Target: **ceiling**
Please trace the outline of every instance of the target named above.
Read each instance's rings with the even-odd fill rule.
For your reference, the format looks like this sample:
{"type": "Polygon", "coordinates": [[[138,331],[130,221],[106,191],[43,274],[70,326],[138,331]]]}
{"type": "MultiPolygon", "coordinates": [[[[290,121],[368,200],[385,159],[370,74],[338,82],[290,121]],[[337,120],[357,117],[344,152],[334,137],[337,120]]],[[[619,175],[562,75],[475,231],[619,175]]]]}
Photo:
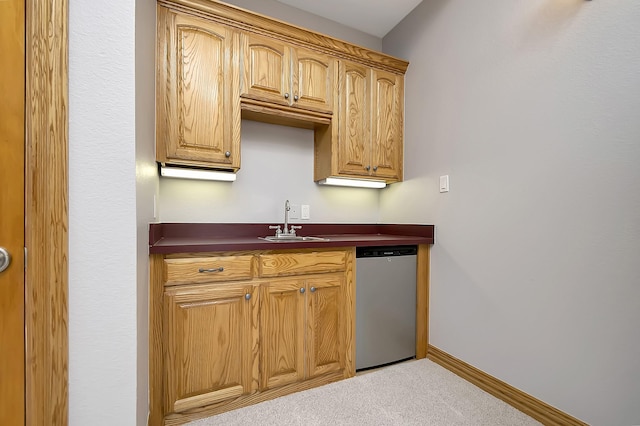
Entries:
{"type": "Polygon", "coordinates": [[[277,0],[280,2],[326,18],[377,37],[382,38],[423,0],[277,0]]]}

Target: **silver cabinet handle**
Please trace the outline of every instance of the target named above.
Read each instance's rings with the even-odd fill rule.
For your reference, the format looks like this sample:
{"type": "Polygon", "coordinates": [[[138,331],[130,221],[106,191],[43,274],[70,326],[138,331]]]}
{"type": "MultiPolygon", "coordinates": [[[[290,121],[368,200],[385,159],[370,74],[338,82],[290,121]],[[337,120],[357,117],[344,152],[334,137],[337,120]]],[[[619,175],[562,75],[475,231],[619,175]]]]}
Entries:
{"type": "Polygon", "coordinates": [[[225,157],[228,158],[232,155],[231,154],[230,151],[226,151],[225,153],[225,157]]]}
{"type": "Polygon", "coordinates": [[[199,273],[208,273],[219,272],[223,272],[225,268],[221,267],[217,267],[219,268],[215,268],[207,269],[201,268],[199,269],[199,273]]]}
{"type": "Polygon", "coordinates": [[[300,288],[300,293],[305,293],[305,288],[300,288]]]}
{"type": "Polygon", "coordinates": [[[290,95],[288,94],[290,93],[285,93],[284,96],[285,99],[288,99],[290,95]]]}
{"type": "Polygon", "coordinates": [[[312,286],[310,289],[311,292],[315,292],[316,290],[316,288],[312,286]]]}
{"type": "Polygon", "coordinates": [[[0,247],[0,272],[2,272],[8,268],[11,262],[11,257],[9,253],[4,247],[0,247]]]}
{"type": "Polygon", "coordinates": [[[373,169],[374,173],[376,170],[377,172],[378,166],[374,166],[373,169]]]}
{"type": "Polygon", "coordinates": [[[251,295],[252,294],[249,293],[245,294],[245,298],[246,300],[250,300],[251,299],[251,295]]]}
{"type": "Polygon", "coordinates": [[[369,171],[371,167],[369,165],[364,168],[368,171],[369,171]]]}
{"type": "Polygon", "coordinates": [[[299,98],[298,95],[294,95],[294,101],[298,101],[299,98]]]}

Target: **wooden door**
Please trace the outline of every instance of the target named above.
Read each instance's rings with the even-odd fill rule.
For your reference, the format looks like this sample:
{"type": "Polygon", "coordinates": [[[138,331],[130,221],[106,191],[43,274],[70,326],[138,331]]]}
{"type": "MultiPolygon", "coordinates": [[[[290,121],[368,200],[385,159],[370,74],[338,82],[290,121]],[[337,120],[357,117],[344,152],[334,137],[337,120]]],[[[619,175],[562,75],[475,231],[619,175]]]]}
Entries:
{"type": "Polygon", "coordinates": [[[328,56],[305,49],[298,48],[291,50],[292,54],[293,73],[292,78],[293,106],[306,109],[332,113],[333,111],[333,100],[338,69],[336,60],[328,56]]]}
{"type": "Polygon", "coordinates": [[[290,279],[276,279],[267,284],[261,285],[260,304],[260,330],[261,340],[260,351],[261,375],[260,386],[261,390],[269,389],[304,380],[305,308],[305,294],[299,290],[306,288],[303,280],[292,278],[290,279]]]}
{"type": "Polygon", "coordinates": [[[366,176],[370,175],[371,165],[370,151],[371,145],[371,137],[370,133],[371,121],[370,107],[371,101],[370,84],[370,71],[367,67],[342,60],[340,64],[340,101],[338,118],[339,124],[338,141],[338,173],[347,175],[366,176]]]}
{"type": "Polygon", "coordinates": [[[159,140],[156,159],[161,162],[189,164],[233,170],[240,168],[240,103],[238,91],[239,77],[236,54],[237,34],[226,26],[171,12],[164,8],[158,8],[158,56],[164,59],[158,69],[158,107],[157,136],[159,140]]]}
{"type": "Polygon", "coordinates": [[[261,101],[289,106],[292,101],[291,84],[292,76],[290,48],[282,42],[248,33],[241,33],[242,68],[241,72],[242,80],[240,94],[243,97],[261,101]]]}
{"type": "Polygon", "coordinates": [[[164,363],[165,413],[181,412],[248,394],[257,389],[257,377],[253,379],[255,371],[257,376],[257,354],[252,351],[257,344],[257,327],[252,320],[252,313],[257,311],[257,303],[253,286],[248,283],[214,284],[172,287],[165,291],[164,311],[166,316],[164,320],[166,345],[164,363]]]}
{"type": "Polygon", "coordinates": [[[25,425],[25,379],[24,266],[24,137],[25,128],[24,113],[25,88],[25,5],[23,0],[0,0],[0,53],[3,63],[0,68],[0,144],[2,151],[0,158],[0,246],[6,249],[11,256],[11,262],[8,268],[0,274],[0,425],[25,425]]]}
{"type": "Polygon", "coordinates": [[[381,178],[402,180],[403,133],[404,76],[380,70],[373,70],[373,89],[372,98],[373,102],[372,149],[372,175],[381,178]]]}
{"type": "Polygon", "coordinates": [[[307,284],[309,292],[307,298],[307,331],[306,335],[307,369],[307,377],[309,378],[332,372],[343,370],[345,366],[346,346],[346,335],[347,331],[345,319],[345,305],[346,301],[345,294],[344,276],[340,274],[333,274],[307,280],[307,284]]]}

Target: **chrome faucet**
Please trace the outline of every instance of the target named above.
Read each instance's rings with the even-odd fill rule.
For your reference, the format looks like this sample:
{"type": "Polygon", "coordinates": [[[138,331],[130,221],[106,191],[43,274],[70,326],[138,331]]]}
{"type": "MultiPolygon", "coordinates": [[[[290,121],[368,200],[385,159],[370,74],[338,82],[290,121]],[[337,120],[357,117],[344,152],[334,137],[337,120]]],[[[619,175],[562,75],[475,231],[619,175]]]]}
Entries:
{"type": "MultiPolygon", "coordinates": [[[[284,229],[282,233],[282,234],[287,235],[289,235],[288,224],[288,219],[290,208],[290,204],[289,200],[286,200],[285,205],[284,225],[284,229]]],[[[294,234],[295,234],[295,230],[292,230],[294,234]]]]}
{"type": "Polygon", "coordinates": [[[291,225],[289,228],[289,212],[291,209],[289,200],[286,200],[285,205],[284,228],[285,229],[281,230],[279,225],[275,226],[269,226],[270,229],[275,229],[275,238],[285,238],[290,237],[288,238],[296,237],[296,229],[301,229],[303,226],[297,226],[291,225]]]}

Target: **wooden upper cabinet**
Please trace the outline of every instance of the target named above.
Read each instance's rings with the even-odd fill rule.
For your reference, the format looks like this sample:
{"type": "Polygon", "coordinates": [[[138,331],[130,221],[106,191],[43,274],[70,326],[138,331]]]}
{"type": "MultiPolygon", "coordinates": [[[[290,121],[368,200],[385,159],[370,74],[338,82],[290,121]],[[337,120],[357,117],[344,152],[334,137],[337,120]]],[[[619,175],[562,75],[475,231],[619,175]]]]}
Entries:
{"type": "Polygon", "coordinates": [[[371,170],[372,176],[389,179],[402,180],[403,134],[404,76],[380,70],[373,70],[372,107],[373,122],[372,127],[371,170]]]}
{"type": "Polygon", "coordinates": [[[165,409],[166,413],[178,413],[251,393],[254,387],[254,369],[257,373],[257,354],[252,351],[257,342],[257,328],[252,325],[252,312],[256,312],[257,302],[254,293],[254,286],[248,283],[169,287],[165,292],[164,303],[166,343],[164,357],[165,409]]]}
{"type": "Polygon", "coordinates": [[[336,113],[332,124],[323,129],[317,129],[315,136],[315,181],[331,176],[336,177],[375,179],[383,180],[388,183],[401,181],[403,177],[403,123],[404,75],[376,69],[348,61],[340,61],[339,68],[338,104],[336,113]]]}
{"type": "Polygon", "coordinates": [[[306,49],[298,48],[277,40],[248,33],[241,33],[241,40],[242,62],[241,67],[242,80],[240,93],[243,98],[258,101],[273,103],[284,106],[331,113],[333,109],[333,94],[337,68],[337,61],[329,56],[306,49]]]}
{"type": "Polygon", "coordinates": [[[238,91],[239,84],[237,58],[238,33],[228,27],[212,22],[173,12],[160,6],[158,10],[158,68],[156,105],[157,109],[157,141],[156,156],[158,162],[210,167],[236,171],[240,166],[240,107],[238,91]]]}
{"type": "Polygon", "coordinates": [[[338,173],[357,176],[361,175],[366,176],[370,175],[371,153],[371,110],[370,106],[371,92],[371,72],[369,68],[358,64],[342,61],[340,65],[340,71],[341,81],[339,110],[337,118],[338,133],[336,143],[338,158],[338,173]]]}
{"type": "Polygon", "coordinates": [[[285,105],[289,105],[291,73],[291,66],[289,49],[284,43],[275,40],[246,33],[240,35],[242,58],[242,78],[240,96],[285,105]]]}
{"type": "Polygon", "coordinates": [[[334,85],[337,78],[337,61],[331,57],[305,49],[300,48],[292,49],[293,77],[293,104],[301,108],[314,109],[320,111],[332,112],[333,107],[334,85]]]}

